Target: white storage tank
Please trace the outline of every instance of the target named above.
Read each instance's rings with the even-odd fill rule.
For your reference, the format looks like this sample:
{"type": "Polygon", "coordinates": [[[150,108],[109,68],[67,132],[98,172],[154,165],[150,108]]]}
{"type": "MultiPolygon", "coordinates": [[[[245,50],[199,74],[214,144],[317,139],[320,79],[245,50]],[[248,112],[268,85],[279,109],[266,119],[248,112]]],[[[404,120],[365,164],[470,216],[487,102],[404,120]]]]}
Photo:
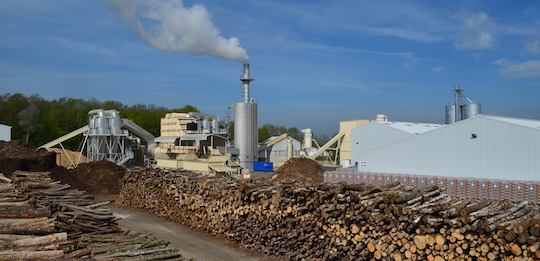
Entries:
{"type": "Polygon", "coordinates": [[[234,142],[235,148],[240,150],[238,157],[242,165],[246,168],[252,170],[253,168],[253,162],[258,161],[258,153],[257,149],[258,139],[258,106],[253,99],[250,99],[249,94],[249,83],[255,79],[250,78],[249,64],[245,63],[244,66],[244,74],[240,79],[242,82],[242,94],[243,102],[235,103],[234,105],[235,111],[234,142]]]}

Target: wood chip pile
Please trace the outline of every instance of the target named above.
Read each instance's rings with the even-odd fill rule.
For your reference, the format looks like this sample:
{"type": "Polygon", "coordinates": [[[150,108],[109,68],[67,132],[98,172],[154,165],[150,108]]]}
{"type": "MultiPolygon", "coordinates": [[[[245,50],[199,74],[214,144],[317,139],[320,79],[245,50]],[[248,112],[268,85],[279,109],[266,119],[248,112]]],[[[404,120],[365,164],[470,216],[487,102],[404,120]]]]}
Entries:
{"type": "Polygon", "coordinates": [[[540,258],[540,215],[538,206],[527,202],[483,201],[452,198],[436,187],[424,190],[398,185],[383,188],[361,185],[328,184],[308,185],[290,181],[274,182],[263,180],[238,180],[187,173],[149,169],[139,169],[127,173],[124,177],[124,187],[119,198],[121,204],[146,210],[188,226],[205,230],[210,234],[239,243],[245,247],[270,256],[291,260],[476,260],[534,260],[540,258]]]}
{"type": "Polygon", "coordinates": [[[91,258],[106,256],[110,260],[123,260],[127,258],[151,258],[145,260],[155,260],[155,255],[163,255],[163,260],[182,260],[180,255],[167,247],[168,242],[144,235],[136,235],[132,236],[124,233],[121,237],[115,234],[122,232],[116,223],[117,219],[109,209],[104,209],[110,202],[95,203],[92,197],[76,189],[71,189],[69,185],[51,179],[48,172],[37,172],[15,171],[10,179],[0,174],[0,260],[21,260],[91,258]]]}
{"type": "Polygon", "coordinates": [[[22,141],[14,140],[7,142],[0,140],[0,173],[2,173],[9,178],[13,172],[17,170],[30,171],[48,171],[55,167],[56,154],[52,152],[49,152],[45,149],[37,149],[31,145],[22,141]]]}

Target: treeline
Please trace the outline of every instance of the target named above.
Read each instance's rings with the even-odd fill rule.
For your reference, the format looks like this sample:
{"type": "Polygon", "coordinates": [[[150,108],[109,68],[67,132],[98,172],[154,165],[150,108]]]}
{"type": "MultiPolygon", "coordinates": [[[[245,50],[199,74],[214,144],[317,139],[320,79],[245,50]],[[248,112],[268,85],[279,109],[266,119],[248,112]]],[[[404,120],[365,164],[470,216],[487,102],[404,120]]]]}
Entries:
{"type": "MultiPolygon", "coordinates": [[[[291,137],[299,141],[303,141],[303,133],[298,128],[294,127],[288,128],[281,126],[277,126],[267,123],[262,126],[262,127],[258,129],[258,134],[259,142],[264,141],[273,136],[278,136],[282,134],[287,133],[291,137]]],[[[331,139],[326,135],[313,135],[313,139],[319,143],[320,145],[324,144],[331,139]]]]}
{"type": "MultiPolygon", "coordinates": [[[[0,124],[12,126],[12,139],[25,141],[37,147],[64,135],[88,124],[88,112],[93,109],[118,110],[121,117],[129,119],[158,138],[160,131],[160,120],[169,112],[200,112],[198,108],[190,105],[173,109],[151,105],[138,104],[129,106],[116,101],[110,100],[102,102],[94,98],[88,99],[62,98],[54,100],[46,100],[38,95],[26,96],[20,93],[8,94],[0,95],[0,124]]],[[[266,123],[258,131],[259,143],[273,136],[278,136],[285,133],[299,141],[303,140],[303,135],[297,127],[287,128],[266,123]]],[[[68,149],[77,150],[83,137],[81,135],[61,143],[68,149]]],[[[319,144],[323,144],[330,139],[325,135],[319,136],[312,136],[319,144]]],[[[230,139],[234,140],[234,122],[229,122],[230,126],[229,131],[230,139]]]]}
{"type": "MultiPolygon", "coordinates": [[[[196,107],[189,105],[179,108],[173,108],[173,109],[151,105],[138,104],[129,106],[116,101],[109,100],[102,102],[94,98],[88,99],[89,100],[64,97],[56,100],[45,100],[41,96],[37,95],[26,96],[20,93],[8,94],[0,95],[0,123],[6,125],[12,126],[12,139],[21,140],[25,141],[37,147],[88,124],[88,111],[101,108],[107,110],[114,109],[119,111],[122,118],[126,118],[131,120],[157,137],[160,130],[160,120],[167,112],[200,112],[196,107]]],[[[80,136],[63,142],[64,147],[74,150],[78,149],[82,137],[80,136]]]]}

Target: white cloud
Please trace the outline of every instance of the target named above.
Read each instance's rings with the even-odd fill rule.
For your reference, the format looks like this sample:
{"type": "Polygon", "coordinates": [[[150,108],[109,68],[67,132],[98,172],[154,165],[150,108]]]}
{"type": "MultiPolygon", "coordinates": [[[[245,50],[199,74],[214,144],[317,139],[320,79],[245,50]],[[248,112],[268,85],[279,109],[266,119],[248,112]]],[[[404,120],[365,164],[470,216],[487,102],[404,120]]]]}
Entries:
{"type": "Polygon", "coordinates": [[[503,58],[495,61],[492,63],[500,66],[500,74],[513,78],[540,78],[540,60],[533,60],[522,62],[517,62],[508,60],[503,58]]]}
{"type": "Polygon", "coordinates": [[[64,38],[54,37],[47,38],[52,42],[56,43],[68,49],[83,53],[87,53],[105,56],[109,56],[112,57],[117,55],[114,52],[110,50],[96,45],[91,43],[72,40],[64,38]]]}
{"type": "Polygon", "coordinates": [[[374,35],[383,36],[388,36],[405,39],[407,40],[427,43],[436,42],[441,40],[441,38],[430,33],[425,31],[420,30],[416,28],[408,27],[380,27],[360,25],[354,25],[349,28],[358,31],[367,32],[374,35]]]}
{"type": "Polygon", "coordinates": [[[446,68],[444,67],[437,67],[431,70],[434,72],[440,72],[446,68]]]}
{"type": "Polygon", "coordinates": [[[525,50],[528,54],[535,55],[540,55],[540,35],[537,35],[536,37],[528,39],[525,42],[525,50]]]}
{"type": "Polygon", "coordinates": [[[454,16],[454,18],[461,21],[464,26],[462,35],[454,44],[458,50],[482,50],[491,49],[494,47],[498,30],[498,25],[490,19],[488,15],[484,13],[471,14],[464,12],[460,12],[454,16]]]}

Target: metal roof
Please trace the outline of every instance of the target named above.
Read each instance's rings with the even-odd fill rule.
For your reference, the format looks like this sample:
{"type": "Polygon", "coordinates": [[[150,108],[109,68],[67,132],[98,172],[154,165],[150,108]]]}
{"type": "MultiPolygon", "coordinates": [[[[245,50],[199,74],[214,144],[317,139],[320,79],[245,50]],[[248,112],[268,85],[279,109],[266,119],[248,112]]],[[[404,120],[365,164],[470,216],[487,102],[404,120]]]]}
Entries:
{"type": "Polygon", "coordinates": [[[176,139],[180,137],[165,137],[161,136],[154,139],[155,142],[175,142],[176,139]]]}
{"type": "Polygon", "coordinates": [[[496,120],[505,122],[510,124],[522,126],[536,129],[540,129],[540,121],[538,120],[526,119],[509,117],[499,116],[490,115],[486,115],[480,114],[479,117],[483,117],[483,118],[496,120]]]}
{"type": "Polygon", "coordinates": [[[180,137],[181,140],[207,140],[208,136],[212,136],[209,134],[187,134],[180,137]]]}
{"type": "Polygon", "coordinates": [[[379,124],[388,126],[408,133],[417,135],[420,134],[445,126],[444,124],[419,123],[405,122],[382,121],[381,121],[372,121],[379,124]]]}

